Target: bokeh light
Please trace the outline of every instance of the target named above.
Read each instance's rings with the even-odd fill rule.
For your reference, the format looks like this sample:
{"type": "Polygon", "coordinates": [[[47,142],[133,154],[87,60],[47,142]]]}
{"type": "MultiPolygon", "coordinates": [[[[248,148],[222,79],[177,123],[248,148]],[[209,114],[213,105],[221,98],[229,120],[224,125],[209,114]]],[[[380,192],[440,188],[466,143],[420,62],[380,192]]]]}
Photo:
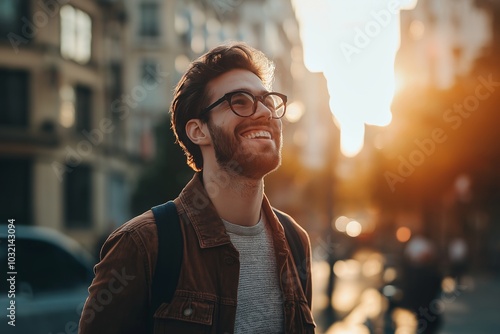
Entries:
{"type": "Polygon", "coordinates": [[[445,277],[442,282],[442,288],[445,293],[451,293],[455,291],[457,287],[457,283],[455,279],[451,277],[445,277]]]}
{"type": "Polygon", "coordinates": [[[385,283],[393,282],[397,277],[397,271],[395,268],[389,267],[384,270],[383,279],[385,283]]]}
{"type": "Polygon", "coordinates": [[[346,230],[347,224],[351,221],[348,217],[344,216],[340,216],[335,220],[334,227],[340,232],[345,232],[346,230]]]}
{"type": "Polygon", "coordinates": [[[351,237],[356,237],[360,235],[362,231],[362,226],[358,221],[354,220],[353,220],[349,222],[346,227],[346,234],[350,236],[351,237]]]}
{"type": "Polygon", "coordinates": [[[351,259],[344,261],[337,261],[334,266],[333,270],[336,276],[343,279],[353,279],[360,275],[359,274],[361,269],[361,265],[358,261],[351,259]]]}
{"type": "Polygon", "coordinates": [[[407,227],[399,227],[396,232],[396,237],[398,241],[403,243],[408,241],[410,239],[412,234],[410,229],[407,227]]]}
{"type": "Polygon", "coordinates": [[[415,315],[411,311],[404,309],[400,308],[396,308],[392,314],[392,318],[396,328],[395,334],[416,334],[418,325],[415,315]]]}
{"type": "Polygon", "coordinates": [[[294,123],[298,122],[300,120],[304,113],[305,109],[304,104],[299,101],[295,101],[287,105],[285,117],[289,122],[294,123]]]}
{"type": "Polygon", "coordinates": [[[352,324],[344,322],[338,322],[333,325],[326,333],[327,334],[368,334],[370,333],[369,329],[365,326],[361,324],[352,324]]]}
{"type": "MultiPolygon", "coordinates": [[[[372,277],[378,275],[382,272],[383,268],[383,264],[381,256],[373,256],[368,259],[363,263],[362,268],[362,272],[365,277],[372,277]]],[[[374,255],[380,255],[375,253],[374,255]]]]}

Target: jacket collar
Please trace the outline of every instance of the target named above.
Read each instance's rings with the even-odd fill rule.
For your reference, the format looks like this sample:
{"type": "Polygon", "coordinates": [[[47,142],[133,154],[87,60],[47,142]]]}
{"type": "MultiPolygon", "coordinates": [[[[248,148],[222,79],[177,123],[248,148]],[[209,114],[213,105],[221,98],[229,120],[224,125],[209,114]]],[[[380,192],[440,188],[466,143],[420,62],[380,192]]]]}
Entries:
{"type": "MultiPolygon", "coordinates": [[[[181,220],[192,224],[198,238],[199,244],[201,248],[209,248],[231,243],[230,238],[226,231],[225,227],[210,199],[203,185],[201,173],[196,173],[192,179],[181,192],[178,198],[175,200],[180,216],[186,216],[186,218],[181,220]]],[[[274,213],[266,196],[264,195],[262,206],[264,213],[271,228],[275,241],[277,239],[284,242],[285,238],[284,232],[282,227],[274,213]]]]}

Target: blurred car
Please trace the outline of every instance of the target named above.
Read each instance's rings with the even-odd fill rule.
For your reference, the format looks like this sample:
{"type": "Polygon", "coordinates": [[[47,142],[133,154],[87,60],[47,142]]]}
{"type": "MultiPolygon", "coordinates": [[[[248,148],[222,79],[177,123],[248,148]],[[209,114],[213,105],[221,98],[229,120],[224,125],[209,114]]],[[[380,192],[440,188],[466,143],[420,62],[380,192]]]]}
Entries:
{"type": "MultiPolygon", "coordinates": [[[[0,283],[0,308],[2,312],[2,320],[0,324],[0,333],[46,334],[77,333],[78,322],[83,305],[88,294],[87,290],[93,278],[93,269],[94,260],[77,242],[52,229],[35,226],[19,226],[15,228],[15,295],[15,299],[9,298],[10,283],[4,277],[0,283]],[[9,325],[8,308],[11,300],[15,300],[15,327],[9,325]]],[[[8,245],[7,225],[0,225],[0,260],[3,276],[9,278],[8,257],[8,245]]]]}

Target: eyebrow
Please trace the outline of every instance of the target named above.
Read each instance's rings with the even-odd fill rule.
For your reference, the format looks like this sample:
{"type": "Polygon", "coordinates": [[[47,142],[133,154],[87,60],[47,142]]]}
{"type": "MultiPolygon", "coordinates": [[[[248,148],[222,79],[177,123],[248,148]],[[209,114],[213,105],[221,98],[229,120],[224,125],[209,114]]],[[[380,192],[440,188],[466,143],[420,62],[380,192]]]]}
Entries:
{"type": "Polygon", "coordinates": [[[243,88],[236,88],[224,94],[236,92],[239,91],[241,91],[249,93],[253,95],[263,95],[271,92],[266,90],[261,90],[257,92],[256,93],[249,89],[243,88]]]}

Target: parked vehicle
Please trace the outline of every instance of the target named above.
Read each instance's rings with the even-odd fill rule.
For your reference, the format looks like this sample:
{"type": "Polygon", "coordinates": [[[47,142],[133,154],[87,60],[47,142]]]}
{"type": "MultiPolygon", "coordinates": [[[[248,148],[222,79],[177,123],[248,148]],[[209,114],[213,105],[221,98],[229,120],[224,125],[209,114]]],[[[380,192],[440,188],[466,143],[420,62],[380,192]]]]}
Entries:
{"type": "Polygon", "coordinates": [[[14,243],[9,243],[7,225],[0,225],[0,261],[2,270],[8,279],[14,277],[10,281],[3,278],[0,284],[0,308],[2,312],[0,327],[0,333],[53,334],[62,334],[77,333],[78,323],[82,307],[88,294],[87,289],[93,277],[93,258],[75,241],[52,229],[34,226],[16,226],[14,243]],[[14,317],[8,317],[13,300],[15,304],[15,327],[8,324],[14,317]],[[15,249],[15,262],[14,267],[8,268],[8,257],[12,254],[15,249]],[[14,246],[16,249],[9,248],[8,253],[8,246],[14,246]],[[14,272],[13,276],[7,272],[14,272]]]}

